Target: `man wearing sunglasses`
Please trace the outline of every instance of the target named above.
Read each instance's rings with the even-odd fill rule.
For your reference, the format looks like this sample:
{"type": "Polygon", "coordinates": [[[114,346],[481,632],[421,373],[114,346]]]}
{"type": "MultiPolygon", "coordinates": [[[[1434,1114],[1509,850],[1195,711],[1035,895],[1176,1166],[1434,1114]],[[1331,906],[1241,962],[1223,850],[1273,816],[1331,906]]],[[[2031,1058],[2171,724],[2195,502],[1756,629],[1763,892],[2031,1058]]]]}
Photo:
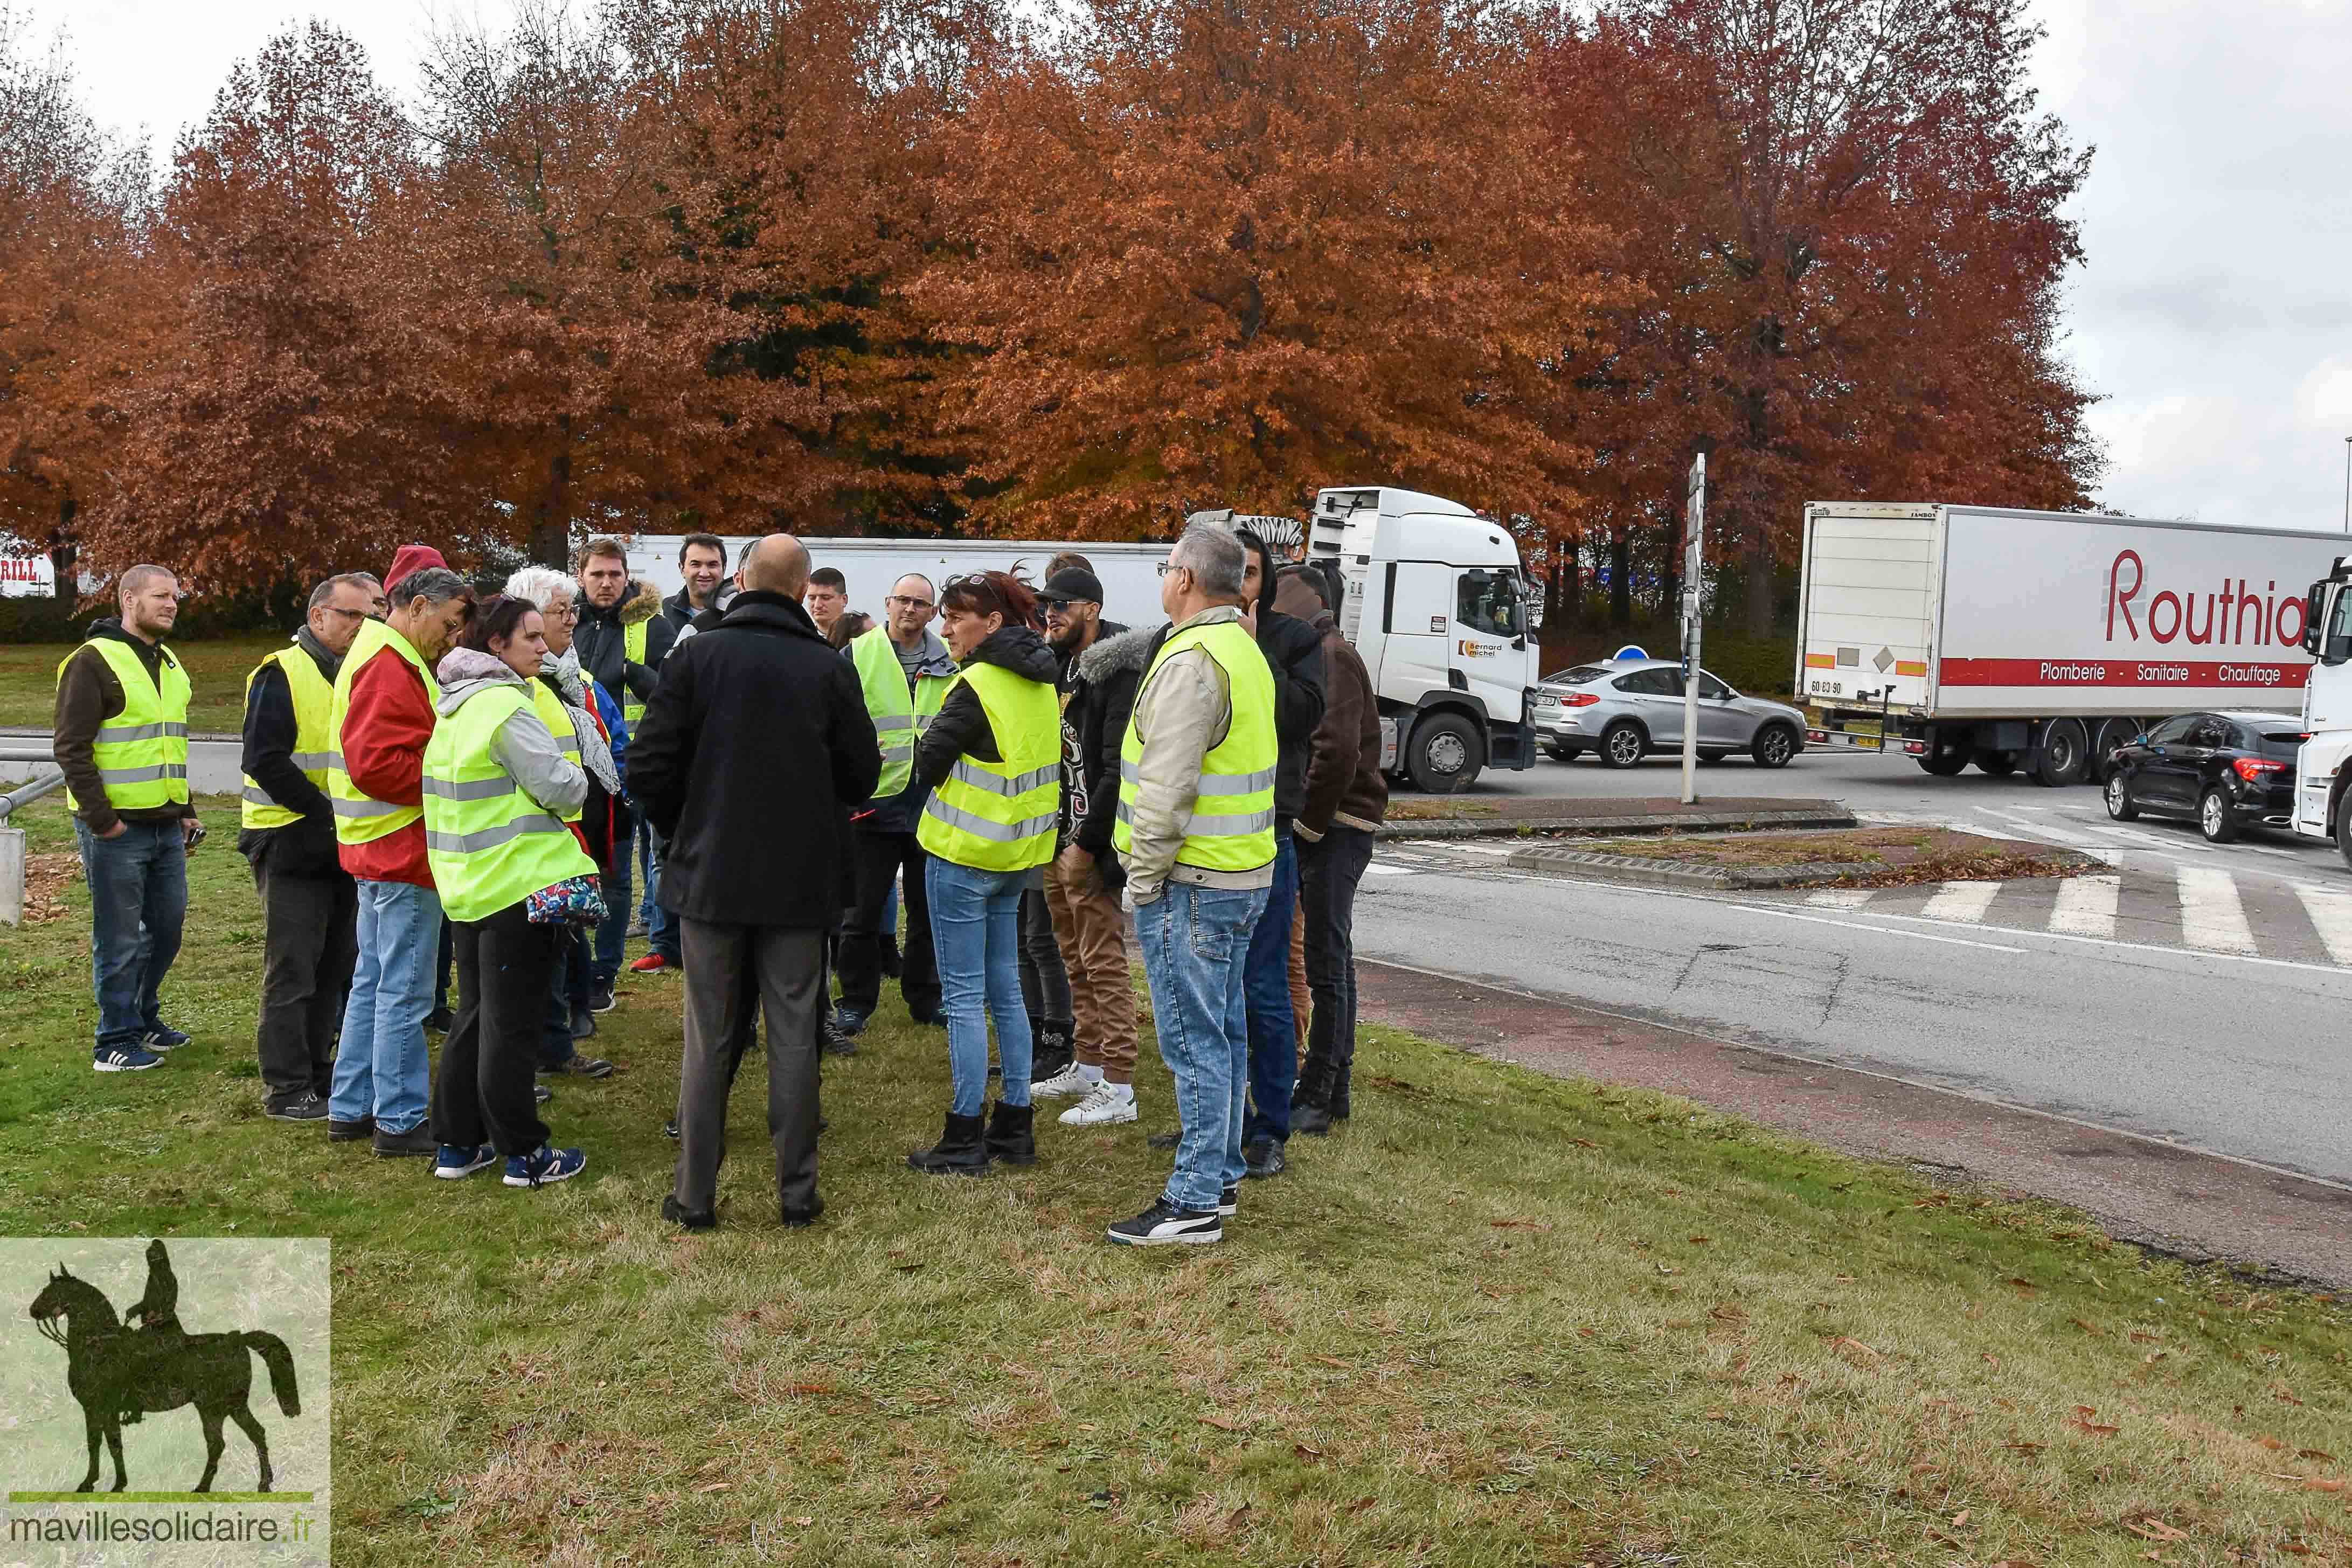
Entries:
{"type": "Polygon", "coordinates": [[[856,900],[842,932],[838,963],[841,991],[835,1022],[842,1036],[855,1037],[878,1004],[889,894],[904,869],[907,931],[901,966],[901,994],[915,1022],[935,1026],[941,1022],[940,987],[931,942],[924,880],[926,855],[916,837],[925,795],[912,785],[915,742],[939,711],[959,670],[944,642],[928,629],[937,611],[938,592],[929,578],[912,573],[898,579],[885,600],[885,622],[854,640],[848,649],[881,750],[882,772],[873,798],[854,815],[856,900]]]}

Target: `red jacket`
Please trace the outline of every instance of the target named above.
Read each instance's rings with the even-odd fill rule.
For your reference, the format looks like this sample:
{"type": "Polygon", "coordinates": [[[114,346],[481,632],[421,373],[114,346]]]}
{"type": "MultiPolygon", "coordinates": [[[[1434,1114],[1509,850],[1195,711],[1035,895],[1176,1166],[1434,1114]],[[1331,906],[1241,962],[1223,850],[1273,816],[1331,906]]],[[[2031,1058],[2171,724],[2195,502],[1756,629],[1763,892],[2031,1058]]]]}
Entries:
{"type": "MultiPolygon", "coordinates": [[[[387,647],[370,658],[353,679],[341,739],[345,769],[354,787],[373,799],[399,805],[420,805],[423,753],[434,732],[436,714],[423,681],[406,660],[387,647]]],[[[410,883],[431,889],[436,886],[427,862],[424,826],[421,820],[383,837],[362,844],[340,844],[339,859],[344,870],[358,879],[410,883]]]]}

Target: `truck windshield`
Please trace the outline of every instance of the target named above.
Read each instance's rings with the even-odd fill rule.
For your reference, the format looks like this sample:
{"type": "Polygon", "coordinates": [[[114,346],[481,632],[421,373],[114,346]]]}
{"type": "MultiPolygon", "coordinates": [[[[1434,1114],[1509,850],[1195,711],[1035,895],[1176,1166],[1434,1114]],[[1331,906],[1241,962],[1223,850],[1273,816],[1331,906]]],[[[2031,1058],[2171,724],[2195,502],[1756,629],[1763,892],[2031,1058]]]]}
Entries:
{"type": "Polygon", "coordinates": [[[1520,598],[1515,574],[1507,570],[1471,569],[1462,572],[1458,583],[1457,622],[1467,630],[1508,639],[1522,635],[1520,598]]]}

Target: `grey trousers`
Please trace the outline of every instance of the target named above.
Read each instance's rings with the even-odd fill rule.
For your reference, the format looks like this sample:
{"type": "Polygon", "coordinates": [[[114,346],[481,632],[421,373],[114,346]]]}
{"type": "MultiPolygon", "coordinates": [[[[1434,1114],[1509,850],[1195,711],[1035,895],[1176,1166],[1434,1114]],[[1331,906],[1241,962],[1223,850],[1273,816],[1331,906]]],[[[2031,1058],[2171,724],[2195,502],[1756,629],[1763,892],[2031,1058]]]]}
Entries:
{"type": "Polygon", "coordinates": [[[774,1149],[780,1205],[785,1215],[807,1212],[817,1201],[818,1026],[824,995],[824,933],[822,930],[709,923],[688,919],[680,921],[685,988],[683,1055],[678,1104],[679,1144],[673,1193],[680,1207],[698,1215],[714,1210],[719,1169],[725,1153],[725,1123],[736,1043],[744,1037],[754,1005],[764,1009],[767,1039],[768,1125],[774,1149]]]}

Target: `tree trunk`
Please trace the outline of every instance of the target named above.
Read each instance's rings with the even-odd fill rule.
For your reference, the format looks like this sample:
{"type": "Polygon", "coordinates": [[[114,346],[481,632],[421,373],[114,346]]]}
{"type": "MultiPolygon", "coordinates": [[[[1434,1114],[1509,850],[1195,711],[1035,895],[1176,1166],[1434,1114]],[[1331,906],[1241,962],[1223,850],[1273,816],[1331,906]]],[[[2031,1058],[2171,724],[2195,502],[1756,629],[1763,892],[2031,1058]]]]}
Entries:
{"type": "Polygon", "coordinates": [[[1622,525],[1613,531],[1610,543],[1611,574],[1610,595],[1610,615],[1612,626],[1620,628],[1629,627],[1632,622],[1631,588],[1631,550],[1630,527],[1622,525]]]}
{"type": "Polygon", "coordinates": [[[551,461],[528,541],[528,552],[532,563],[560,571],[569,570],[570,537],[569,484],[571,462],[568,415],[558,420],[562,443],[551,461]]]}
{"type": "Polygon", "coordinates": [[[78,570],[79,550],[73,537],[72,525],[78,508],[74,496],[68,492],[59,498],[58,524],[51,533],[47,552],[54,571],[53,598],[69,603],[79,597],[78,570]]]}
{"type": "Polygon", "coordinates": [[[1744,539],[1747,632],[1757,640],[1770,637],[1773,630],[1775,591],[1774,557],[1771,546],[1769,518],[1758,516],[1746,531],[1744,539]]]}

